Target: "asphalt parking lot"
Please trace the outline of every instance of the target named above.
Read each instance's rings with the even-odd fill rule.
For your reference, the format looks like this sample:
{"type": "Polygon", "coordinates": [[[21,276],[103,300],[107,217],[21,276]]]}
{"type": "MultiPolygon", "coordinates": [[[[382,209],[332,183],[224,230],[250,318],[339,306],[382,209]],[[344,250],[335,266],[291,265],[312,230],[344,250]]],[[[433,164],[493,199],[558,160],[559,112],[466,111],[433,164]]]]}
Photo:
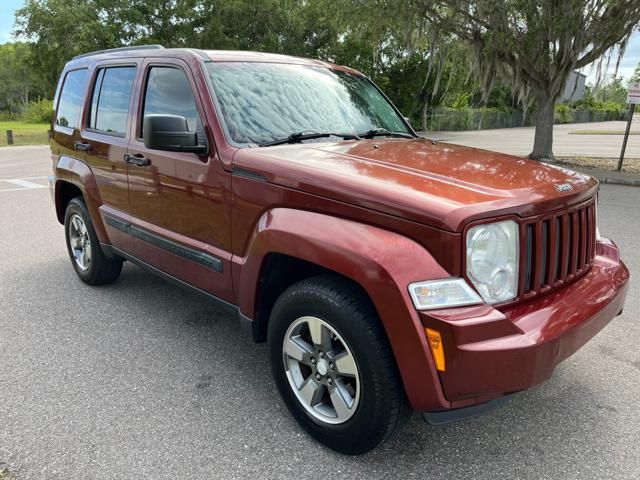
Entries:
{"type": "MultiPolygon", "coordinates": [[[[402,434],[376,451],[361,457],[345,457],[320,446],[303,433],[282,405],[271,379],[265,345],[253,345],[233,320],[204,301],[127,263],[118,282],[106,287],[89,287],[77,279],[65,251],[63,229],[56,221],[45,179],[50,170],[47,147],[11,147],[0,149],[0,471],[5,464],[18,479],[103,479],[331,478],[551,478],[640,478],[640,288],[634,277],[625,312],[573,357],[561,364],[550,382],[518,395],[497,410],[482,417],[440,427],[430,427],[416,414],[402,434]]],[[[603,185],[599,201],[600,230],[618,242],[633,276],[640,271],[640,188],[603,185]]]]}

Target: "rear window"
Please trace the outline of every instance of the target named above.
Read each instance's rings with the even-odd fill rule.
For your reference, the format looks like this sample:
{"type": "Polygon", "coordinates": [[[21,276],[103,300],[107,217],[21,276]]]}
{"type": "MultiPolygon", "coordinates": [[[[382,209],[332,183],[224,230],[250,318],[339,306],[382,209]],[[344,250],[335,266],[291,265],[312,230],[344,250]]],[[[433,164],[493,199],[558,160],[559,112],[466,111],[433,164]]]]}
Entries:
{"type": "Polygon", "coordinates": [[[56,125],[67,128],[77,128],[79,125],[83,100],[88,77],[88,69],[69,71],[65,78],[58,105],[55,122],[56,125]]]}
{"type": "Polygon", "coordinates": [[[92,97],[91,109],[87,124],[89,128],[113,135],[124,136],[126,131],[131,94],[137,68],[132,67],[113,67],[103,68],[98,71],[92,97]]]}

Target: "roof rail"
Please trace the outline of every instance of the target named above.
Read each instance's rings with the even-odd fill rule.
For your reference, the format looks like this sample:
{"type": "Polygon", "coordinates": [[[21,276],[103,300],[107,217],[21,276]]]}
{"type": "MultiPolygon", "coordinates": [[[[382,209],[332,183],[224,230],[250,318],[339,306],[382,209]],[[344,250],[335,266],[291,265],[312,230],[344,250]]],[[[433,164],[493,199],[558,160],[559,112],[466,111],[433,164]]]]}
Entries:
{"type": "Polygon", "coordinates": [[[164,49],[163,45],[155,44],[150,45],[143,45],[137,46],[123,47],[108,49],[100,50],[78,55],[73,57],[72,60],[91,56],[100,54],[116,52],[121,52],[141,50],[154,49],[164,49]]]}

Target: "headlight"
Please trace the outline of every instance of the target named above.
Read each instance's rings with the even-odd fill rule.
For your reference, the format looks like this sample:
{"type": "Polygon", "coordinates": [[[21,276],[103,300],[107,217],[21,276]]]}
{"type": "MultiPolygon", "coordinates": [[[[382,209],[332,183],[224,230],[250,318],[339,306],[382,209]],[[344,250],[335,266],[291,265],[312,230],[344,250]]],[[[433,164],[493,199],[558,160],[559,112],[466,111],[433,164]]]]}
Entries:
{"type": "Polygon", "coordinates": [[[486,302],[492,304],[508,301],[516,297],[518,284],[519,246],[519,231],[517,223],[513,221],[503,221],[490,224],[475,226],[468,231],[466,242],[466,269],[468,277],[486,302]]]}
{"type": "Polygon", "coordinates": [[[447,278],[443,279],[412,283],[409,286],[409,292],[416,309],[420,310],[424,310],[462,306],[483,303],[479,295],[461,278],[447,278]]]}

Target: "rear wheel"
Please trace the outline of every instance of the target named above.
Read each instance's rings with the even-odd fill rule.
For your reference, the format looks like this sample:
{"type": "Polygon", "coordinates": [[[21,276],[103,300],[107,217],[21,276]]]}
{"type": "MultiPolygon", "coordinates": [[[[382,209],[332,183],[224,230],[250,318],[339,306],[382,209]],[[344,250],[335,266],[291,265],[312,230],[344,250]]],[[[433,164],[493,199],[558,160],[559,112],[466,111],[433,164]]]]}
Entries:
{"type": "Polygon", "coordinates": [[[91,285],[98,285],[111,283],[117,279],[122,269],[122,259],[107,259],[101,248],[87,208],[81,197],[75,197],[68,204],[65,215],[65,233],[67,248],[73,267],[81,280],[91,285]]]}
{"type": "Polygon", "coordinates": [[[401,428],[411,413],[387,338],[374,309],[366,295],[355,285],[339,277],[321,276],[298,282],[284,292],[274,306],[269,323],[268,342],[273,375],[279,390],[290,411],[303,428],[320,442],[335,450],[348,454],[362,454],[374,448],[401,428]]]}

